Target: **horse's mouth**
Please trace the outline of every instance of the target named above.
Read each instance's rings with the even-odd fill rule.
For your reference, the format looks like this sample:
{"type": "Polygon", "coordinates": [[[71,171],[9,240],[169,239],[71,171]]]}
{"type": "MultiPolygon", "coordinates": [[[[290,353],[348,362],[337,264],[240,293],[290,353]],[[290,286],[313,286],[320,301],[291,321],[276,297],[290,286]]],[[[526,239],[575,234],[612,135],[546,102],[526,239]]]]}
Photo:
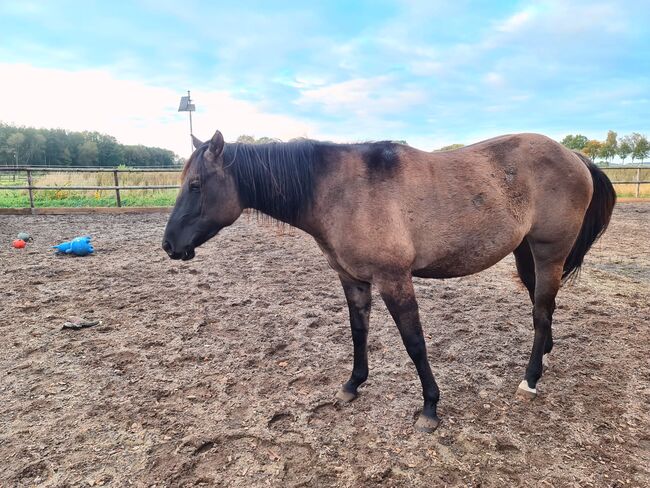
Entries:
{"type": "Polygon", "coordinates": [[[195,248],[193,247],[187,247],[182,254],[180,258],[184,261],[192,260],[195,256],[195,248]]]}
{"type": "Polygon", "coordinates": [[[195,249],[192,245],[187,247],[181,252],[172,251],[170,247],[164,245],[163,247],[164,249],[172,260],[181,260],[185,261],[193,259],[195,256],[195,249]]]}

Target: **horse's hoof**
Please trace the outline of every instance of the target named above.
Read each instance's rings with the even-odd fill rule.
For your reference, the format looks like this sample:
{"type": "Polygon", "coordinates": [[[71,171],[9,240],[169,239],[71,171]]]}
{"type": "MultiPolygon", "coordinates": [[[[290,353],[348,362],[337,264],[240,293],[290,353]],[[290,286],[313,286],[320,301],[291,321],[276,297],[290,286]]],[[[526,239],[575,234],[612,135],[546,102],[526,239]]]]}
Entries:
{"type": "Polygon", "coordinates": [[[532,400],[536,398],[537,392],[536,388],[530,388],[526,380],[522,380],[518,387],[516,394],[517,397],[523,399],[528,400],[532,400]]]}
{"type": "Polygon", "coordinates": [[[542,361],[543,371],[545,371],[550,368],[550,363],[549,354],[544,354],[542,358],[542,361]]]}
{"type": "Polygon", "coordinates": [[[429,417],[422,415],[420,415],[415,425],[415,429],[420,432],[431,433],[436,430],[440,423],[440,419],[437,417],[429,417]]]}
{"type": "Polygon", "coordinates": [[[349,392],[342,388],[337,392],[336,397],[336,399],[344,403],[348,403],[355,399],[357,396],[357,394],[349,392]]]}

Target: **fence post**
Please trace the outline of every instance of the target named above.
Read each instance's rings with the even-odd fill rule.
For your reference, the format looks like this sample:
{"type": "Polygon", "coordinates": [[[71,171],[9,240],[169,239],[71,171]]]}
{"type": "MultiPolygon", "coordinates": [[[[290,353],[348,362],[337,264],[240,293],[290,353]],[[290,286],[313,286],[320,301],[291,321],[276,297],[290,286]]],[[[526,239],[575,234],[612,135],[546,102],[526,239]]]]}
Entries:
{"type": "Polygon", "coordinates": [[[116,195],[117,207],[121,207],[121,200],[119,186],[118,176],[118,172],[119,171],[115,170],[113,171],[114,177],[114,181],[116,188],[116,195]]]}
{"type": "MultiPolygon", "coordinates": [[[[638,199],[640,196],[640,183],[637,183],[636,186],[636,190],[635,195],[638,199]]],[[[636,181],[639,182],[640,182],[640,167],[637,167],[636,177],[636,181]]]]}
{"type": "Polygon", "coordinates": [[[30,204],[31,214],[33,215],[35,212],[34,208],[33,191],[32,186],[33,188],[32,175],[31,170],[27,168],[27,175],[28,189],[30,204]]]}

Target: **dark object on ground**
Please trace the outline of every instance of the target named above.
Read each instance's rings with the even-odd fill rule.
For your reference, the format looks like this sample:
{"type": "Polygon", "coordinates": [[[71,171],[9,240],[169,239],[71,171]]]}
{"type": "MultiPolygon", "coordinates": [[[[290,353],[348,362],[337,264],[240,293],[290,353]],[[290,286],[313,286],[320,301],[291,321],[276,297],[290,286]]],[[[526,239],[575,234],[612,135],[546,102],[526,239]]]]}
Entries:
{"type": "Polygon", "coordinates": [[[62,327],[62,330],[67,329],[78,330],[83,328],[87,328],[101,324],[101,321],[97,320],[73,319],[71,321],[65,322],[62,327]]]}

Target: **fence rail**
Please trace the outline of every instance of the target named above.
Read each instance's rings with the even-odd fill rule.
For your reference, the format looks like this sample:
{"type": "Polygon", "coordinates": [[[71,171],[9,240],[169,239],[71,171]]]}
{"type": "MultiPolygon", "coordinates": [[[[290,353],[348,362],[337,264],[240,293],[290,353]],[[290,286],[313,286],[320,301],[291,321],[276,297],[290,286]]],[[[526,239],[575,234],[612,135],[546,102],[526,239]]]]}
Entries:
{"type": "MultiPolygon", "coordinates": [[[[40,167],[0,167],[0,173],[13,172],[14,176],[18,173],[25,173],[27,185],[0,186],[0,190],[28,191],[31,210],[34,214],[34,191],[44,190],[115,191],[117,207],[122,207],[121,191],[138,190],[155,190],[178,189],[181,185],[134,185],[126,186],[120,185],[119,173],[180,173],[181,169],[175,168],[128,168],[124,169],[110,168],[62,168],[40,167]],[[114,185],[65,186],[59,185],[48,186],[34,185],[33,180],[34,173],[43,173],[46,172],[69,173],[112,173],[114,185]]],[[[626,170],[636,170],[635,179],[631,180],[614,180],[611,184],[629,184],[636,185],[635,196],[639,198],[641,185],[650,184],[650,180],[640,180],[642,169],[649,169],[644,167],[622,167],[620,168],[603,168],[607,171],[626,170]]]]}
{"type": "Polygon", "coordinates": [[[33,214],[35,209],[34,200],[34,191],[45,190],[110,191],[115,191],[116,201],[117,207],[122,207],[121,191],[136,190],[153,190],[176,189],[180,188],[180,185],[130,185],[126,186],[120,185],[119,177],[119,173],[180,173],[181,170],[177,168],[162,168],[158,169],[150,168],[130,168],[124,169],[110,168],[64,168],[18,167],[0,167],[0,175],[4,172],[13,172],[14,176],[18,173],[26,173],[27,185],[16,185],[0,186],[0,190],[5,190],[28,191],[30,206],[33,214]],[[113,177],[114,185],[106,185],[64,186],[60,185],[44,186],[33,184],[33,177],[34,173],[45,173],[43,172],[70,173],[112,173],[113,177]]]}

